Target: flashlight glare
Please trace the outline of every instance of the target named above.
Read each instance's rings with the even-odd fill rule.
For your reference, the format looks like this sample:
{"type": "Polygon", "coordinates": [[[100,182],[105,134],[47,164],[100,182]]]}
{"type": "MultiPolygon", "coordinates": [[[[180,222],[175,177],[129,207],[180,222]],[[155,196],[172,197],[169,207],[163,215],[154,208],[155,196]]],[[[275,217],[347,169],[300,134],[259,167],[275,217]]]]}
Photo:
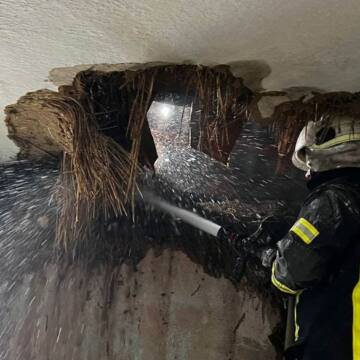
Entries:
{"type": "Polygon", "coordinates": [[[170,113],[171,113],[171,109],[169,105],[163,104],[162,103],[160,110],[161,115],[166,118],[169,117],[170,113]]]}

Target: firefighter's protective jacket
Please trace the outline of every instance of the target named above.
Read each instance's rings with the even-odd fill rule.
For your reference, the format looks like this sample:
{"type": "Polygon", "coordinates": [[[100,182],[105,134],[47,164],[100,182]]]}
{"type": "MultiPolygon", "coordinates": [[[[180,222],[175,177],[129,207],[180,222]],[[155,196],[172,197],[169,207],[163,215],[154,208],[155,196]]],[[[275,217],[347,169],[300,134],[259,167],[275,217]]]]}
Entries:
{"type": "Polygon", "coordinates": [[[360,258],[360,169],[344,169],[320,173],[310,184],[311,192],[304,203],[296,221],[284,238],[278,242],[277,256],[272,268],[272,282],[280,291],[296,296],[294,336],[295,345],[290,351],[297,350],[296,359],[360,360],[360,284],[359,280],[360,258]]]}

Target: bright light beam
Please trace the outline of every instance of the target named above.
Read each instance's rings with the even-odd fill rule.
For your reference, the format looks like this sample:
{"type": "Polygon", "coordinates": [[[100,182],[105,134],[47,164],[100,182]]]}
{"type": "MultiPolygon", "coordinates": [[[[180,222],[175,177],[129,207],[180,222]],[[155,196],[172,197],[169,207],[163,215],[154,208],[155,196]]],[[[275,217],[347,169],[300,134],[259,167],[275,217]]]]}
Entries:
{"type": "Polygon", "coordinates": [[[170,106],[166,104],[162,104],[160,107],[160,115],[161,113],[162,117],[167,118],[169,117],[172,111],[171,107],[170,106]]]}

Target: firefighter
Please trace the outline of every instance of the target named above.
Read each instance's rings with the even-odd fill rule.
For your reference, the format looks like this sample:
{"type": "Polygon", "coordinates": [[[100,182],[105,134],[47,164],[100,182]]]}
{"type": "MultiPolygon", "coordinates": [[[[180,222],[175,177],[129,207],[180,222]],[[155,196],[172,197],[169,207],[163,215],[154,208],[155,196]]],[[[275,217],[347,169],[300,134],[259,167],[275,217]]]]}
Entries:
{"type": "Polygon", "coordinates": [[[360,119],[338,115],[330,120],[322,120],[311,122],[304,128],[299,136],[293,156],[293,164],[307,173],[309,193],[303,204],[297,219],[289,231],[276,245],[276,251],[264,251],[263,264],[271,264],[272,271],[271,282],[278,290],[290,296],[289,304],[294,304],[291,314],[294,318],[293,322],[289,320],[291,336],[291,343],[286,352],[286,359],[311,360],[360,360],[360,283],[359,279],[360,261],[360,119]]]}
{"type": "MultiPolygon", "coordinates": [[[[199,226],[199,219],[186,211],[165,204],[160,200],[148,200],[173,215],[210,234],[219,238],[221,244],[228,245],[238,253],[241,265],[243,255],[260,257],[264,266],[271,268],[271,281],[276,288],[289,296],[286,349],[285,358],[293,360],[360,360],[360,282],[359,278],[360,262],[360,118],[338,116],[331,118],[308,123],[299,136],[293,157],[293,164],[306,172],[310,193],[304,202],[296,221],[290,229],[285,218],[280,221],[274,217],[265,218],[253,235],[247,236],[210,222],[203,226],[199,226]]],[[[204,224],[204,218],[200,223],[204,224]]]]}

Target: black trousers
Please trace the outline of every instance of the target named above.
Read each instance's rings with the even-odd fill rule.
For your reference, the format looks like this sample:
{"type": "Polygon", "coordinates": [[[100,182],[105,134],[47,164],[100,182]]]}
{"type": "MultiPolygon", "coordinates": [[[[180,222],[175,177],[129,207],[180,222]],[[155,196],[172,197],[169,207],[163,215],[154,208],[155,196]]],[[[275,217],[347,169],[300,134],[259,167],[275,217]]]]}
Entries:
{"type": "Polygon", "coordinates": [[[351,347],[344,348],[330,349],[331,346],[325,337],[322,342],[317,344],[307,343],[289,348],[285,353],[284,360],[353,360],[352,351],[351,347]]]}

